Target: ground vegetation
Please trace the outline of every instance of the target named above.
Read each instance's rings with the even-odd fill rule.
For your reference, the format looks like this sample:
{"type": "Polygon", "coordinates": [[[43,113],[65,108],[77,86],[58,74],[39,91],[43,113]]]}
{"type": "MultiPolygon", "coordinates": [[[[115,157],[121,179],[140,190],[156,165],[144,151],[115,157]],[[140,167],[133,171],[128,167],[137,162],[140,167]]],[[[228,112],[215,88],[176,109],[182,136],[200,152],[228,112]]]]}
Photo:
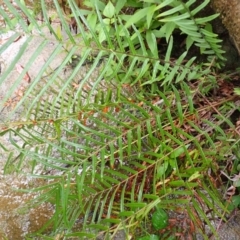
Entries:
{"type": "MultiPolygon", "coordinates": [[[[6,175],[14,171],[23,173],[28,165],[28,176],[45,180],[45,184],[37,188],[22,190],[41,193],[31,204],[50,202],[56,211],[46,225],[28,238],[67,239],[96,239],[100,238],[111,239],[122,230],[126,239],[190,239],[199,234],[205,239],[218,234],[215,219],[220,223],[227,221],[230,213],[240,205],[239,189],[239,97],[234,91],[238,81],[238,69],[233,73],[220,73],[226,62],[219,37],[213,32],[211,22],[218,14],[201,17],[197,15],[209,5],[209,0],[204,0],[198,5],[193,5],[194,0],[185,1],[173,0],[156,1],[152,0],[134,1],[129,0],[115,1],[85,0],[86,8],[82,9],[73,1],[63,1],[66,6],[54,0],[51,6],[57,14],[53,15],[45,1],[41,1],[40,11],[33,11],[22,2],[17,0],[18,12],[10,1],[4,0],[14,17],[10,18],[0,8],[0,12],[5,17],[6,31],[15,31],[15,35],[0,47],[0,53],[5,51],[11,43],[23,34],[27,36],[24,47],[36,33],[43,36],[42,45],[51,41],[44,37],[43,29],[47,28],[59,43],[35,79],[30,79],[28,73],[32,62],[41,52],[41,44],[33,54],[31,60],[19,68],[19,77],[3,98],[1,104],[1,108],[12,107],[7,121],[1,123],[0,136],[8,134],[15,151],[9,153],[5,168],[6,175]],[[50,68],[51,60],[63,51],[66,55],[65,60],[55,69],[50,68]],[[61,29],[55,29],[52,24],[55,20],[61,22],[61,29]],[[22,113],[17,119],[10,118],[19,108],[22,113]],[[70,75],[63,77],[67,67],[72,69],[70,75]],[[14,140],[15,135],[21,139],[18,145],[14,140]],[[16,90],[18,94],[13,105],[13,95],[16,90]],[[21,88],[22,80],[28,83],[21,88]],[[34,171],[41,166],[41,173],[34,171]]],[[[21,56],[23,49],[1,75],[0,84],[4,82],[21,56]]],[[[8,151],[6,146],[0,146],[8,151]]]]}

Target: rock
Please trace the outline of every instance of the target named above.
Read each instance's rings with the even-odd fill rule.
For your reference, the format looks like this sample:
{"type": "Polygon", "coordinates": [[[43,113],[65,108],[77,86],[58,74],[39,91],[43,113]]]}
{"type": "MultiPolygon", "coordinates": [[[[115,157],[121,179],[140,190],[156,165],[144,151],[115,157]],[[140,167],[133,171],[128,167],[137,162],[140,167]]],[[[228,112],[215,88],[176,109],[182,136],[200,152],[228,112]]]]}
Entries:
{"type": "Polygon", "coordinates": [[[229,221],[220,226],[219,230],[218,228],[218,233],[219,237],[212,237],[211,240],[240,240],[240,213],[238,210],[229,220],[229,221]]]}
{"type": "Polygon", "coordinates": [[[226,0],[211,0],[211,5],[215,12],[219,13],[221,18],[222,22],[226,28],[228,30],[233,42],[237,49],[239,54],[240,54],[240,0],[230,0],[232,1],[226,0]]]}
{"type": "MultiPolygon", "coordinates": [[[[210,4],[209,4],[195,16],[197,17],[206,17],[211,15],[215,13],[220,13],[219,17],[211,21],[212,28],[214,33],[218,34],[220,39],[222,39],[222,47],[225,52],[224,56],[226,59],[225,65],[222,69],[223,71],[237,69],[235,68],[240,67],[240,8],[240,0],[210,0],[210,4]]],[[[192,6],[192,8],[195,8],[204,2],[201,0],[197,0],[192,6]]]]}

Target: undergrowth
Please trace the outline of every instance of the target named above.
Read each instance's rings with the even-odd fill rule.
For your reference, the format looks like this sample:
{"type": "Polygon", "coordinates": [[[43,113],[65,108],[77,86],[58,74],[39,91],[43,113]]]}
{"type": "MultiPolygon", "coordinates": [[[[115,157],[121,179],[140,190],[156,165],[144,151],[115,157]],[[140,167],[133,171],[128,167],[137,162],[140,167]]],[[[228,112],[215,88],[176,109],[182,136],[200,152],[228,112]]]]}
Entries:
{"type": "MultiPolygon", "coordinates": [[[[192,237],[199,233],[206,239],[217,232],[211,220],[216,219],[226,220],[231,210],[239,206],[238,179],[230,182],[235,195],[232,202],[223,183],[227,179],[220,176],[238,174],[239,120],[232,120],[233,114],[239,115],[238,99],[232,92],[224,92],[226,82],[222,81],[217,72],[224,64],[221,42],[211,29],[211,21],[218,16],[194,17],[209,4],[208,0],[203,1],[199,6],[193,7],[194,0],[134,1],[84,1],[89,8],[80,10],[74,1],[68,1],[68,6],[71,10],[71,16],[65,14],[57,0],[53,1],[57,15],[48,11],[45,1],[41,1],[42,21],[21,1],[15,1],[22,11],[16,11],[10,1],[4,0],[6,4],[15,17],[9,18],[0,7],[0,13],[5,15],[6,31],[15,31],[15,37],[24,33],[27,37],[24,44],[28,45],[37,28],[43,44],[50,41],[44,34],[43,29],[47,27],[58,43],[53,52],[33,81],[21,88],[22,94],[14,95],[21,85],[29,70],[34,59],[41,54],[42,48],[38,46],[29,62],[24,66],[14,86],[4,97],[1,105],[3,109],[12,107],[7,120],[1,124],[1,137],[8,134],[16,153],[10,152],[5,168],[6,174],[16,171],[22,174],[29,165],[28,176],[45,179],[45,185],[24,191],[37,192],[41,193],[34,203],[49,202],[54,206],[55,212],[47,224],[35,234],[29,234],[28,238],[32,239],[37,236],[43,239],[95,239],[99,238],[111,239],[121,231],[125,233],[125,239],[176,239],[192,237]],[[67,55],[57,69],[49,69],[52,58],[63,52],[67,55]],[[23,109],[22,114],[18,119],[12,119],[13,114],[19,109],[23,109]],[[62,29],[55,29],[51,24],[55,21],[60,21],[62,29]],[[192,49],[198,49],[199,56],[191,56],[192,49]],[[63,78],[66,68],[71,68],[70,74],[63,78]],[[201,64],[197,60],[200,55],[205,57],[201,64]],[[22,140],[17,143],[13,139],[17,136],[22,140]],[[42,167],[41,173],[34,171],[42,167]],[[175,52],[181,45],[181,51],[175,52]],[[51,232],[46,231],[50,226],[51,232]],[[179,215],[183,220],[179,222],[179,215]],[[206,225],[210,231],[206,232],[206,225]]],[[[2,75],[0,84],[6,81],[14,66],[10,64],[2,75]]],[[[0,47],[0,52],[4,52],[14,39],[9,37],[8,42],[0,47]]],[[[24,50],[12,62],[17,62],[24,50]]],[[[7,151],[7,146],[1,146],[7,151]]]]}

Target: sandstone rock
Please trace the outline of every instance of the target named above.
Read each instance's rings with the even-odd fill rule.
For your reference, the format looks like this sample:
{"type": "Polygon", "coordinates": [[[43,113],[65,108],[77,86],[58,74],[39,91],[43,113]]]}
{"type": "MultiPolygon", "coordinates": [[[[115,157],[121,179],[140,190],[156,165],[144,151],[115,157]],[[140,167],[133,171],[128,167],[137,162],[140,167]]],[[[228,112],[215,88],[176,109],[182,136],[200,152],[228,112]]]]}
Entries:
{"type": "Polygon", "coordinates": [[[237,49],[239,54],[240,54],[240,0],[230,0],[232,1],[226,0],[211,0],[211,5],[215,11],[216,12],[220,14],[220,17],[224,25],[229,32],[230,35],[237,49]]]}

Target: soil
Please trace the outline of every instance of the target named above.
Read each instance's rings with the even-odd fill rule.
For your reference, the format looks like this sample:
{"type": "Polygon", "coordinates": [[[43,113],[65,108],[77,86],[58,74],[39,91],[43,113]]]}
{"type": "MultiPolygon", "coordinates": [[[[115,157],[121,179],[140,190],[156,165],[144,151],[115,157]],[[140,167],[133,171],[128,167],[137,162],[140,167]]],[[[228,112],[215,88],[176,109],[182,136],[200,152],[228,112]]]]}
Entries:
{"type": "Polygon", "coordinates": [[[0,186],[1,191],[0,192],[0,239],[17,240],[25,239],[25,235],[28,233],[34,232],[40,229],[52,215],[54,210],[50,204],[43,204],[36,208],[26,208],[26,203],[37,195],[19,192],[13,189],[26,188],[33,184],[37,185],[41,184],[38,182],[34,183],[33,179],[22,178],[18,176],[5,176],[1,175],[0,186]]]}

